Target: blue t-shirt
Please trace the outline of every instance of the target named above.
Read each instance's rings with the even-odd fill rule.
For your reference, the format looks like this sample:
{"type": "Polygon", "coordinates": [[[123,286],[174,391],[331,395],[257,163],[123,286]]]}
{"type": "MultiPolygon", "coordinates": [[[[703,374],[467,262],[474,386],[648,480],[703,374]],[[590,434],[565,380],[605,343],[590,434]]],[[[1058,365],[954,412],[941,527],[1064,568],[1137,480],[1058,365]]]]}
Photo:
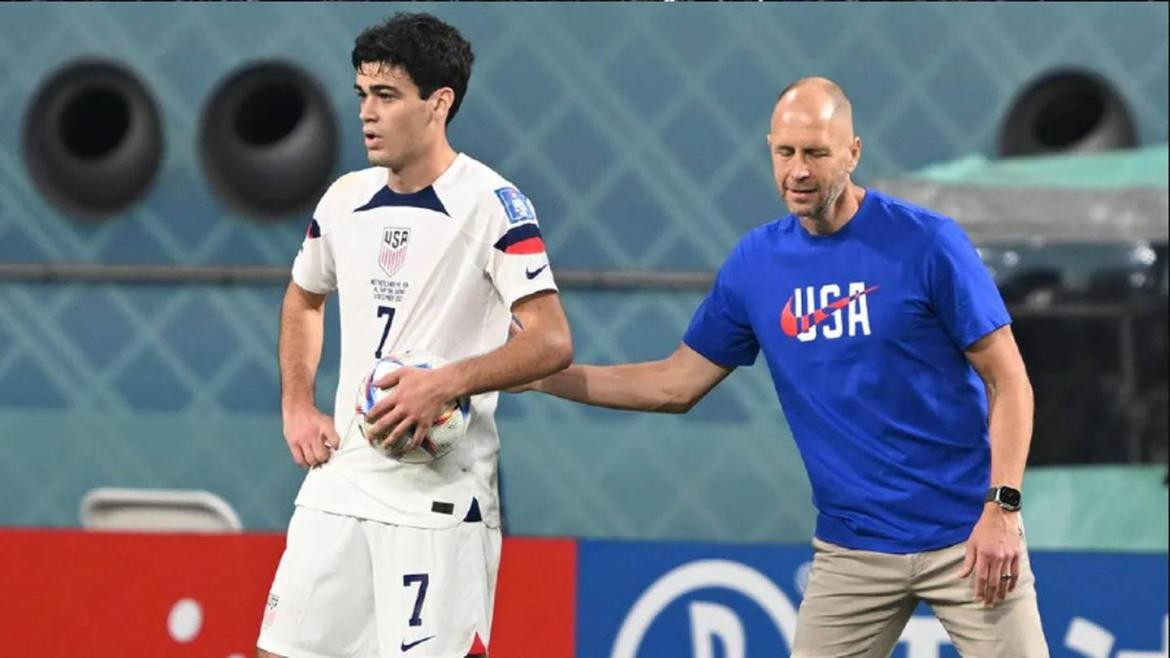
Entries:
{"type": "Polygon", "coordinates": [[[710,293],[696,312],[683,341],[710,361],[728,367],[751,365],[762,348],[786,417],[808,472],[818,513],[816,537],[850,548],[900,554],[937,549],[965,541],[980,515],[991,475],[985,386],[962,352],[973,342],[1011,321],[1000,294],[970,241],[953,220],[869,189],[853,219],[831,236],[811,236],[792,214],[757,228],[740,241],[719,272],[710,293]]]}

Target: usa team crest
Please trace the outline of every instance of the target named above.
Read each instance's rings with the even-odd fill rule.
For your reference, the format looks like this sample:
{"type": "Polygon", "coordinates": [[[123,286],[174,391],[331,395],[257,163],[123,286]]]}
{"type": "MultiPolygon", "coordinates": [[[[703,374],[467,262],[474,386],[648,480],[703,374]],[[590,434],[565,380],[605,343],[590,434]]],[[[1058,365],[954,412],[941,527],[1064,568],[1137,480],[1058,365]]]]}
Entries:
{"type": "Polygon", "coordinates": [[[388,276],[393,277],[404,264],[410,236],[410,229],[399,227],[385,227],[378,257],[379,265],[388,276]]]}

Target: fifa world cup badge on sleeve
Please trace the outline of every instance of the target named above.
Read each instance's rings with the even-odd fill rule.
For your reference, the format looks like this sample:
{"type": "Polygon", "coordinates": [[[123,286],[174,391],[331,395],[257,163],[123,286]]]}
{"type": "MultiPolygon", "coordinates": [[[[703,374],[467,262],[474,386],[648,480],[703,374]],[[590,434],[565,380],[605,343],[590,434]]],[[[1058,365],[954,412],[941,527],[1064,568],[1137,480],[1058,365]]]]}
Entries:
{"type": "Polygon", "coordinates": [[[536,221],[537,217],[533,206],[527,197],[514,188],[505,187],[494,191],[505,209],[509,223],[514,224],[529,221],[536,221]]]}

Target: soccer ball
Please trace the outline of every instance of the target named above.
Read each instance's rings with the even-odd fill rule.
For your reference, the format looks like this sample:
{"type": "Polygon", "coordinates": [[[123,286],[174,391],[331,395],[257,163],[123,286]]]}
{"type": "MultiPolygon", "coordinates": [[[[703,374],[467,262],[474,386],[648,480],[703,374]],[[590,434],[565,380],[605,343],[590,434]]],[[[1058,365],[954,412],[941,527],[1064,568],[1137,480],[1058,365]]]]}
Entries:
{"type": "MultiPolygon", "coordinates": [[[[470,399],[465,396],[447,404],[436,418],[420,446],[413,450],[402,452],[390,447],[384,448],[375,442],[372,446],[387,456],[401,462],[418,464],[434,461],[446,455],[466,432],[470,417],[470,399]]],[[[361,416],[359,420],[363,436],[369,438],[372,432],[372,425],[366,421],[365,414],[394,389],[382,390],[373,384],[390,373],[404,366],[426,369],[438,368],[447,363],[443,358],[415,350],[380,358],[364,378],[358,391],[356,410],[361,416]]],[[[403,444],[412,436],[414,431],[413,426],[400,440],[403,444]]]]}

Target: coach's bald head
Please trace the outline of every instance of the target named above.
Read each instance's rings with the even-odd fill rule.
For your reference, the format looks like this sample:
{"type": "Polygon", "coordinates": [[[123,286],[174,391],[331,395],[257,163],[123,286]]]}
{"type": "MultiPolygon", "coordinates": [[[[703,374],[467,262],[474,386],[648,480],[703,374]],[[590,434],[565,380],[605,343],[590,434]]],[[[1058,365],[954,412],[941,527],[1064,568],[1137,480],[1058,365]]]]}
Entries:
{"type": "Polygon", "coordinates": [[[789,85],[779,94],[772,118],[773,126],[777,120],[800,122],[827,122],[847,140],[853,138],[852,104],[842,88],[830,79],[822,77],[807,77],[796,81],[789,85]]]}

